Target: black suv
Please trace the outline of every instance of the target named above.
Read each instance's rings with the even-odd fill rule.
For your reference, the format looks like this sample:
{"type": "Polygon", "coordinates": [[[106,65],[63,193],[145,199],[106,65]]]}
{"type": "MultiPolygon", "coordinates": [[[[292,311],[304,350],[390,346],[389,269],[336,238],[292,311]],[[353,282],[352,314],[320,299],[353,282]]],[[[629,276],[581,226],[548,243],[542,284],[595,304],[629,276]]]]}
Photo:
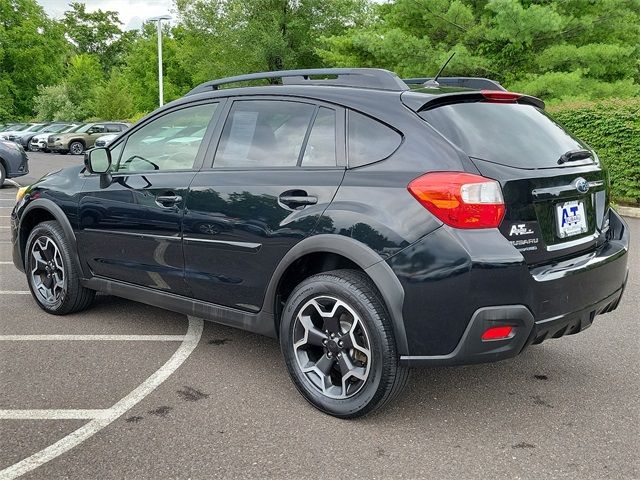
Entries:
{"type": "Polygon", "coordinates": [[[291,378],[304,397],[320,410],[339,417],[355,417],[374,410],[392,399],[406,383],[409,367],[495,361],[515,356],[528,346],[588,328],[595,316],[617,308],[627,279],[628,227],[609,205],[609,177],[594,152],[549,118],[540,99],[505,91],[500,85],[487,79],[446,78],[420,86],[426,79],[403,81],[390,71],[371,69],[332,69],[277,72],[240,76],[206,83],[143,119],[108,146],[87,152],[84,165],[52,173],[20,193],[12,218],[14,264],[25,272],[34,298],[45,311],[60,315],[88,308],[97,290],[278,338],[291,378]],[[222,85],[266,79],[271,85],[221,89],[222,85]]]}

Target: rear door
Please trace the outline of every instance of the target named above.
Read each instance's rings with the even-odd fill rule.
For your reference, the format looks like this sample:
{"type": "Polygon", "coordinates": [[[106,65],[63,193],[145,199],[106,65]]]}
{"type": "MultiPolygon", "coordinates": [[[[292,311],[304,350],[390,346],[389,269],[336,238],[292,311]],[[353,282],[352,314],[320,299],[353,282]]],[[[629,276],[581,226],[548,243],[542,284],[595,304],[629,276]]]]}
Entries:
{"type": "Polygon", "coordinates": [[[450,104],[433,108],[419,113],[424,119],[450,141],[466,153],[483,176],[497,180],[501,183],[507,210],[499,231],[523,254],[528,263],[543,263],[591,248],[604,240],[604,233],[608,227],[608,180],[607,173],[587,145],[574,138],[540,109],[528,104],[481,101],[450,104]]]}
{"type": "Polygon", "coordinates": [[[261,308],[266,287],[274,270],[288,250],[316,229],[331,228],[323,213],[333,198],[343,178],[345,169],[344,138],[344,111],[334,106],[270,97],[247,100],[241,98],[231,102],[217,144],[211,145],[216,154],[211,168],[199,172],[192,183],[186,203],[184,223],[184,246],[186,279],[194,297],[209,302],[254,312],[261,308]]]}

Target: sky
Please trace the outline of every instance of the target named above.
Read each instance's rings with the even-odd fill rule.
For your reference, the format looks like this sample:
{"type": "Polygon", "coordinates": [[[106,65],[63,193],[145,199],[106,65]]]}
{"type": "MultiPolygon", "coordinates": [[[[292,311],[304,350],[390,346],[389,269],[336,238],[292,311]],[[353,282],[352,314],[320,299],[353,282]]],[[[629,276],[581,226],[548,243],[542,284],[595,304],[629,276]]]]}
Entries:
{"type": "MultiPolygon", "coordinates": [[[[120,19],[126,29],[132,29],[139,28],[144,20],[151,17],[166,14],[170,14],[173,6],[172,0],[75,0],[81,1],[86,4],[87,10],[91,11],[99,9],[103,10],[110,10],[118,12],[120,19]]],[[[60,18],[64,11],[68,9],[68,5],[72,0],[37,0],[39,4],[43,6],[48,15],[54,18],[60,18]]]]}

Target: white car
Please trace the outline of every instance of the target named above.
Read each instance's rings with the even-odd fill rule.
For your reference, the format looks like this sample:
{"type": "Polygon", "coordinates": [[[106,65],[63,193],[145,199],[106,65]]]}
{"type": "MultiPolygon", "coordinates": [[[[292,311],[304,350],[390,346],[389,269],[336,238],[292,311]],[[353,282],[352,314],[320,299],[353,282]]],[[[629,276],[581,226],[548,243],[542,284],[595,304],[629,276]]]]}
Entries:
{"type": "Polygon", "coordinates": [[[116,134],[109,134],[98,137],[95,142],[94,146],[97,147],[105,147],[109,145],[119,134],[120,133],[116,134]]]}
{"type": "Polygon", "coordinates": [[[65,133],[72,132],[84,124],[77,125],[79,124],[61,124],[60,126],[47,131],[47,132],[38,134],[33,137],[29,143],[28,148],[31,151],[47,151],[47,141],[49,136],[53,133],[65,133]]]}
{"type": "Polygon", "coordinates": [[[36,132],[42,130],[48,124],[39,123],[31,124],[27,127],[21,130],[7,131],[0,133],[0,139],[3,140],[13,141],[15,136],[25,134],[29,132],[36,132]]]}

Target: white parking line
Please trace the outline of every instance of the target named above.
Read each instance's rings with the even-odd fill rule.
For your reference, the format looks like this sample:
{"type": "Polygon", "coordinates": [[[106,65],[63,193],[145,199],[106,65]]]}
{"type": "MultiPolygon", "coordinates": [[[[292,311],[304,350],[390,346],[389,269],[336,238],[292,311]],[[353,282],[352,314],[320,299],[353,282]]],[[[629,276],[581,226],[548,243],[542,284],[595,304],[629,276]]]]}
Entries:
{"type": "Polygon", "coordinates": [[[45,409],[35,410],[0,410],[0,420],[87,420],[91,420],[99,418],[105,418],[109,411],[108,409],[94,410],[68,409],[68,410],[45,409]]]}
{"type": "Polygon", "coordinates": [[[0,265],[12,265],[13,263],[14,262],[2,261],[1,260],[0,265]]]}
{"type": "Polygon", "coordinates": [[[185,335],[59,335],[53,334],[51,335],[0,335],[0,341],[157,341],[161,342],[184,341],[185,335]]]}
{"type": "Polygon", "coordinates": [[[0,295],[29,295],[32,293],[29,291],[0,291],[0,295]]]}
{"type": "Polygon", "coordinates": [[[117,419],[151,393],[182,365],[199,343],[203,329],[203,320],[189,316],[189,327],[183,341],[170,359],[127,396],[105,411],[104,415],[91,421],[50,446],[30,456],[15,464],[0,471],[0,480],[11,480],[31,471],[75,447],[94,435],[117,419]]]}

